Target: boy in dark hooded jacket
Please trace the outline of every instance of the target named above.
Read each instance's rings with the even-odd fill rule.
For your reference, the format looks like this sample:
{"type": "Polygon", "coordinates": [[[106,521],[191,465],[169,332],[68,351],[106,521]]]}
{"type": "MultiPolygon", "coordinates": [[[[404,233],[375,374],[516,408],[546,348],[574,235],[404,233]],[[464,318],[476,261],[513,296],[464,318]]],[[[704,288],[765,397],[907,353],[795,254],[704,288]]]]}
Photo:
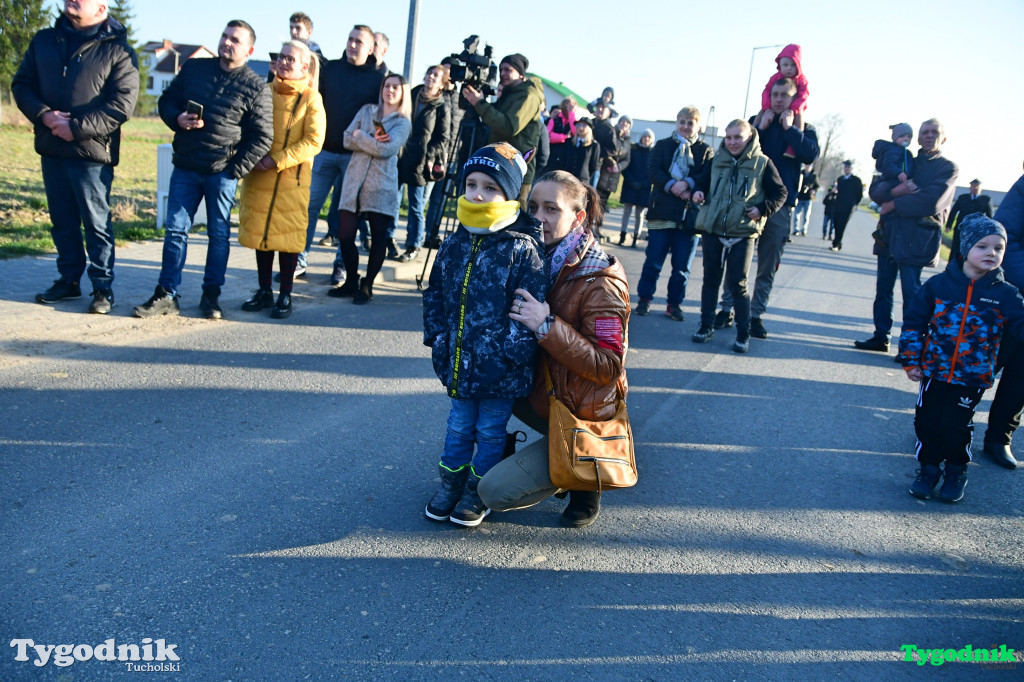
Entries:
{"type": "Polygon", "coordinates": [[[476,527],[489,512],[476,492],[481,477],[503,457],[506,441],[506,426],[511,416],[514,398],[527,396],[532,387],[536,337],[525,325],[508,317],[517,304],[516,289],[524,289],[542,301],[547,289],[540,224],[520,209],[519,198],[530,154],[525,158],[509,143],[495,143],[476,151],[464,166],[465,192],[457,201],[458,229],[440,245],[424,295],[424,344],[432,348],[433,367],[452,401],[444,447],[439,466],[441,484],[424,511],[430,519],[476,527]]]}
{"type": "Polygon", "coordinates": [[[909,492],[920,499],[929,499],[941,476],[944,480],[938,494],[941,500],[952,503],[962,499],[967,482],[967,465],[970,460],[974,413],[985,389],[992,385],[996,360],[1003,334],[1008,331],[1018,337],[1024,335],[1024,301],[1016,288],[1004,280],[1001,266],[1006,245],[1006,231],[1000,223],[981,214],[972,214],[960,224],[961,255],[951,260],[945,271],[929,279],[918,291],[907,310],[900,339],[900,360],[910,380],[921,382],[915,417],[916,451],[920,468],[909,492]],[[939,468],[945,460],[945,471],[939,468]]]}

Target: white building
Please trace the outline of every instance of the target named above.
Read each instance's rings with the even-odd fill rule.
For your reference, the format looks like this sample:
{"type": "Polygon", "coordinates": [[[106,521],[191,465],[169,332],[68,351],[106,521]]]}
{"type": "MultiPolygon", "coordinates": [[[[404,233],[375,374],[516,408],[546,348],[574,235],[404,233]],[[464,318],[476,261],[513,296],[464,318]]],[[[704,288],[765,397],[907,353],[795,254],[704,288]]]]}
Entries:
{"type": "Polygon", "coordinates": [[[169,40],[165,39],[161,41],[152,41],[145,44],[141,49],[140,57],[149,69],[149,75],[146,87],[146,94],[158,96],[163,92],[180,69],[182,63],[188,59],[197,58],[211,58],[216,57],[215,53],[204,46],[200,45],[176,44],[169,40]]]}

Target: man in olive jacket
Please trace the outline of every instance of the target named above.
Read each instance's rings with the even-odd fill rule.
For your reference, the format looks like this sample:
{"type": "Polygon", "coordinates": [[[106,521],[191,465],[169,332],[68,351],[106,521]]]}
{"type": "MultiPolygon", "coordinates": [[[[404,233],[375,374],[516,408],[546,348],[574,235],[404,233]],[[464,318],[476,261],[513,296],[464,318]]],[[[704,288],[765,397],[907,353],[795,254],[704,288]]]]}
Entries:
{"type": "Polygon", "coordinates": [[[218,45],[218,59],[189,59],[158,100],[159,115],[174,133],[173,168],[168,196],[162,266],[153,297],[133,310],[137,318],[179,313],[178,291],[186,258],[188,236],[200,201],[206,200],[208,246],[200,306],[201,314],[208,319],[221,319],[219,297],[225,278],[229,253],[230,213],[234,203],[237,183],[269,152],[273,138],[273,107],[270,92],[265,82],[245,64],[254,49],[255,35],[250,24],[233,19],[224,30],[218,45]]]}
{"type": "MultiPolygon", "coordinates": [[[[483,94],[468,85],[463,87],[463,96],[475,109],[483,124],[490,128],[488,143],[507,142],[524,154],[535,146],[543,126],[540,114],[545,105],[543,86],[537,79],[525,77],[529,62],[522,54],[517,53],[504,57],[499,66],[499,81],[502,87],[502,94],[493,105],[485,101],[483,94]]],[[[525,208],[536,170],[536,159],[530,158],[519,198],[520,204],[525,208]]]]}
{"type": "Polygon", "coordinates": [[[12,91],[20,110],[35,126],[35,150],[40,158],[60,276],[48,290],[36,296],[37,302],[47,304],[81,297],[80,279],[87,269],[93,288],[90,313],[108,313],[114,304],[112,289],[115,245],[108,204],[114,172],[119,160],[120,128],[134,110],[139,88],[138,59],[127,41],[127,30],[107,13],[107,0],[82,0],[67,2],[54,27],[41,30],[33,38],[12,82],[12,91]]]}

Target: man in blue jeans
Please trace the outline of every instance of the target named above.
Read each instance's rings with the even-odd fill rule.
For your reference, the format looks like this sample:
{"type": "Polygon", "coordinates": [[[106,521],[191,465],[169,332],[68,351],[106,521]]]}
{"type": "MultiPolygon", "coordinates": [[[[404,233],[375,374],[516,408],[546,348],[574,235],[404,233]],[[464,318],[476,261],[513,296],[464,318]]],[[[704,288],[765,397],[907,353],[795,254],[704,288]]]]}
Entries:
{"type": "Polygon", "coordinates": [[[941,122],[933,118],[922,123],[918,135],[920,150],[916,158],[911,178],[895,187],[875,182],[869,188],[869,197],[881,205],[882,225],[882,239],[876,241],[874,252],[877,258],[876,292],[873,307],[875,331],[872,337],[854,342],[855,348],[888,353],[894,318],[894,292],[897,275],[900,279],[904,310],[920,287],[923,266],[933,267],[938,264],[941,242],[941,230],[953,200],[958,172],[956,164],[943,156],[940,150],[946,139],[941,122]]]}
{"type": "Polygon", "coordinates": [[[35,126],[35,149],[40,155],[59,277],[47,291],[36,295],[36,301],[45,304],[81,298],[80,280],[87,268],[93,289],[89,313],[107,314],[115,303],[112,289],[115,246],[108,201],[114,174],[119,158],[120,127],[133,113],[139,88],[137,56],[128,43],[126,29],[112,17],[107,17],[107,0],[80,0],[68,3],[53,27],[40,30],[33,38],[12,82],[12,92],[21,111],[35,126]]]}
{"type": "Polygon", "coordinates": [[[158,101],[159,115],[174,133],[173,170],[169,188],[162,263],[158,284],[152,297],[134,309],[134,315],[142,318],[179,313],[178,291],[186,258],[188,234],[200,202],[206,199],[208,247],[200,305],[201,314],[208,319],[222,319],[219,297],[225,279],[229,250],[230,216],[238,180],[248,174],[270,149],[273,137],[273,113],[270,92],[262,78],[246,66],[246,61],[254,51],[255,35],[251,26],[242,20],[232,20],[225,28],[218,45],[218,59],[193,59],[186,61],[158,101]]]}

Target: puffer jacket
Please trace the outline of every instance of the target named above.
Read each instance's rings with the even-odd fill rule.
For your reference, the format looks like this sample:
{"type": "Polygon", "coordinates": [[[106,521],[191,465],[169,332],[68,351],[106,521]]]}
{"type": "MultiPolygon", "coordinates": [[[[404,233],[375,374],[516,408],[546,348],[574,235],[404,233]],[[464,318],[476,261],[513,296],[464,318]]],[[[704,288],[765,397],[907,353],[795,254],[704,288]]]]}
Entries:
{"type": "Polygon", "coordinates": [[[134,111],[139,88],[138,58],[127,42],[127,31],[116,19],[108,16],[94,37],[84,42],[73,54],[67,54],[70,21],[62,14],[51,28],[41,30],[34,36],[12,81],[11,88],[19,109],[34,125],[36,152],[42,156],[60,159],[79,159],[115,166],[119,163],[120,128],[134,111]],[[48,111],[70,112],[70,127],[74,140],[67,142],[52,134],[40,119],[48,111]]]}
{"type": "Polygon", "coordinates": [[[476,235],[461,226],[441,244],[431,270],[428,287],[423,293],[424,344],[431,347],[434,370],[451,397],[471,399],[526,397],[532,385],[537,343],[535,335],[523,324],[508,317],[518,288],[526,290],[543,302],[547,283],[541,251],[541,232],[539,223],[522,211],[518,217],[510,226],[492,234],[476,235]]]}
{"type": "Polygon", "coordinates": [[[296,81],[275,79],[271,84],[273,96],[274,140],[269,154],[276,163],[276,168],[264,171],[254,170],[243,179],[239,205],[239,244],[259,250],[300,253],[305,247],[308,218],[309,192],[313,159],[320,150],[325,136],[326,118],[321,95],[306,80],[296,81]]]}
{"type": "Polygon", "coordinates": [[[273,122],[272,101],[268,85],[246,65],[227,72],[221,68],[219,59],[188,59],[183,63],[179,72],[160,96],[158,106],[160,117],[175,134],[173,142],[173,163],[176,167],[205,175],[227,172],[235,180],[243,177],[269,152],[273,139],[273,122]],[[204,107],[202,128],[187,130],[180,129],[176,118],[185,111],[189,99],[204,107]]]}
{"type": "Polygon", "coordinates": [[[711,163],[711,172],[698,180],[696,189],[705,193],[705,203],[696,221],[696,231],[728,238],[743,238],[760,235],[768,218],[781,208],[786,200],[787,191],[772,161],[761,152],[756,130],[739,157],[734,158],[727,149],[724,140],[711,163]],[[757,207],[761,215],[756,221],[746,217],[746,210],[751,207],[757,207]]]}
{"type": "MultiPolygon", "coordinates": [[[[609,420],[616,414],[619,400],[625,400],[628,390],[624,358],[628,347],[628,325],[630,310],[628,281],[620,261],[612,255],[610,265],[600,272],[583,274],[578,269],[590,249],[600,249],[591,234],[574,256],[567,260],[546,297],[555,320],[547,334],[538,342],[548,365],[555,395],[579,418],[589,420],[609,420]]],[[[529,402],[539,417],[548,418],[549,404],[543,367],[538,361],[529,402]]]]}
{"type": "MultiPolygon", "coordinates": [[[[544,89],[539,79],[532,77],[528,77],[503,89],[502,94],[494,104],[481,100],[474,107],[482,122],[489,127],[488,144],[499,142],[508,142],[523,154],[533,148],[543,127],[540,112],[545,103],[544,89]]],[[[531,158],[522,184],[527,185],[531,184],[536,171],[536,160],[531,158]]]]}
{"type": "Polygon", "coordinates": [[[1007,243],[1002,267],[1007,281],[1020,289],[1024,289],[1024,176],[1020,177],[1008,191],[993,218],[1003,225],[1007,233],[1007,243]]]}
{"type": "Polygon", "coordinates": [[[895,209],[884,216],[882,227],[886,234],[885,243],[889,246],[883,247],[877,239],[872,250],[875,255],[890,255],[897,263],[919,267],[934,267],[939,262],[941,242],[941,227],[945,222],[953,200],[959,169],[955,163],[944,157],[941,151],[928,154],[922,150],[915,156],[912,177],[919,190],[909,194],[893,198],[891,191],[893,185],[876,177],[872,182],[869,191],[870,198],[880,204],[892,200],[895,209]],[[924,222],[920,219],[929,217],[934,220],[924,222]]]}
{"type": "Polygon", "coordinates": [[[398,219],[400,200],[398,177],[398,156],[411,131],[411,124],[408,118],[396,111],[382,118],[381,122],[390,139],[386,144],[374,139],[375,129],[373,122],[378,116],[378,105],[368,104],[362,107],[344,133],[344,146],[353,153],[344,177],[340,201],[340,209],[353,212],[374,212],[398,219]],[[357,137],[353,136],[358,129],[365,133],[357,137]]]}
{"type": "MultiPolygon", "coordinates": [[[[399,182],[415,186],[425,186],[430,178],[432,166],[436,163],[445,165],[449,142],[451,114],[446,99],[443,94],[437,98],[424,103],[418,113],[414,113],[410,135],[398,163],[399,182]]],[[[419,97],[423,89],[422,84],[412,90],[411,97],[415,107],[420,106],[419,97]]]]}
{"type": "MultiPolygon", "coordinates": [[[[671,175],[672,162],[679,145],[671,136],[656,142],[650,153],[647,163],[647,173],[653,188],[647,220],[663,220],[681,223],[685,229],[694,230],[700,208],[688,200],[684,200],[674,195],[667,189],[674,180],[671,175]]],[[[708,174],[714,151],[703,140],[697,139],[690,146],[690,152],[693,157],[687,180],[692,190],[696,188],[697,182],[708,174]]]]}
{"type": "MultiPolygon", "coordinates": [[[[809,84],[802,68],[802,51],[800,46],[796,44],[789,44],[783,48],[775,60],[778,65],[782,57],[788,57],[793,60],[797,69],[797,75],[793,78],[797,87],[797,93],[791,104],[790,109],[795,112],[801,113],[805,111],[809,92],[809,84]]],[[[768,81],[762,94],[762,109],[769,109],[771,104],[771,89],[777,81],[781,80],[785,77],[777,70],[768,81]]]]}
{"type": "Polygon", "coordinates": [[[1019,291],[1005,280],[1001,269],[997,268],[975,281],[970,280],[962,271],[959,259],[949,263],[945,271],[928,279],[914,297],[906,312],[900,338],[900,361],[904,368],[921,367],[925,376],[947,383],[980,388],[991,387],[1000,343],[1005,332],[1024,337],[1024,302],[1019,291]]]}

